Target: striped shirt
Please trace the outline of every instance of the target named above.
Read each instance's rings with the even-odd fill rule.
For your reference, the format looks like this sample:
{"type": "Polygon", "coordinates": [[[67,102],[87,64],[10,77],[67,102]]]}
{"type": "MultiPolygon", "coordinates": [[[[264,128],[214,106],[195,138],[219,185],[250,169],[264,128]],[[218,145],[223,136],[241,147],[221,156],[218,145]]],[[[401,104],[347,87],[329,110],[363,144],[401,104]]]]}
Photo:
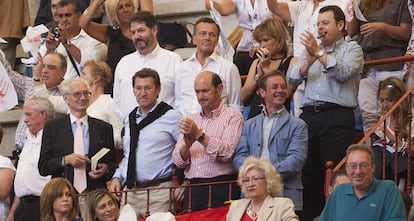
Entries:
{"type": "Polygon", "coordinates": [[[232,161],[235,149],[238,143],[240,137],[243,124],[243,116],[239,111],[228,107],[227,108],[222,102],[219,107],[207,115],[200,113],[193,114],[189,118],[193,120],[198,126],[198,127],[204,131],[206,135],[210,137],[209,142],[206,148],[199,142],[195,141],[190,148],[190,157],[185,162],[180,155],[180,147],[184,145],[183,134],[181,134],[173,152],[173,161],[178,168],[185,168],[184,174],[187,179],[200,178],[211,178],[219,176],[232,174],[236,172],[232,161]]]}

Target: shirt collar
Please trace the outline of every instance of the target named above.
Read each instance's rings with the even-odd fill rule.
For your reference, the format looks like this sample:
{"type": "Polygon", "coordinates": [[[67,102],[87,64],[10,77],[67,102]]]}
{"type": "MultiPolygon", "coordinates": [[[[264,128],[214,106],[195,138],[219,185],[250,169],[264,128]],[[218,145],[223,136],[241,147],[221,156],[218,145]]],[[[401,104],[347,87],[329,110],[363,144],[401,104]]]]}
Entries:
{"type": "Polygon", "coordinates": [[[266,110],[265,105],[262,104],[263,108],[262,109],[262,113],[267,117],[271,118],[276,117],[276,118],[280,116],[281,112],[285,110],[284,104],[282,108],[278,110],[274,113],[270,115],[267,114],[266,110]]]}
{"type": "Polygon", "coordinates": [[[145,55],[140,54],[139,51],[134,52],[138,55],[136,56],[138,56],[142,58],[152,58],[156,57],[159,52],[160,52],[161,48],[158,43],[155,48],[149,53],[145,55]]]}
{"type": "MultiPolygon", "coordinates": [[[[339,47],[344,44],[345,40],[346,39],[342,38],[333,44],[335,45],[329,50],[325,52],[330,53],[331,53],[336,50],[337,47],[339,47]]],[[[322,43],[320,44],[321,48],[325,49],[325,44],[322,43]]]]}
{"type": "Polygon", "coordinates": [[[138,108],[136,114],[136,118],[143,118],[147,116],[150,112],[154,111],[154,110],[158,105],[160,102],[157,100],[156,104],[151,108],[151,110],[144,115],[139,114],[141,113],[141,109],[138,105],[138,108]]]}
{"type": "Polygon", "coordinates": [[[82,124],[86,126],[88,121],[88,115],[83,116],[82,118],[78,119],[71,113],[69,113],[71,125],[74,125],[72,124],[76,123],[77,120],[80,120],[82,124]]]}
{"type": "MultiPolygon", "coordinates": [[[[219,59],[220,55],[219,55],[214,51],[210,56],[206,58],[206,64],[210,61],[217,61],[219,59]]],[[[198,51],[194,52],[190,58],[187,59],[190,61],[195,61],[199,62],[198,61],[196,56],[197,52],[198,51]]]]}
{"type": "Polygon", "coordinates": [[[207,118],[211,118],[219,116],[224,110],[226,106],[225,106],[223,102],[220,102],[220,103],[219,107],[215,109],[208,114],[206,114],[202,111],[201,110],[200,115],[207,118]]]}
{"type": "MultiPolygon", "coordinates": [[[[362,199],[369,195],[373,193],[377,190],[379,186],[381,181],[380,181],[375,178],[373,178],[373,180],[368,190],[367,191],[360,199],[362,199]]],[[[345,193],[349,195],[355,195],[355,192],[353,187],[351,183],[347,183],[346,185],[347,185],[345,193]]]]}
{"type": "Polygon", "coordinates": [[[26,134],[28,138],[33,140],[39,138],[41,138],[42,137],[43,129],[39,130],[35,135],[30,132],[28,128],[27,131],[27,133],[26,134]]]}

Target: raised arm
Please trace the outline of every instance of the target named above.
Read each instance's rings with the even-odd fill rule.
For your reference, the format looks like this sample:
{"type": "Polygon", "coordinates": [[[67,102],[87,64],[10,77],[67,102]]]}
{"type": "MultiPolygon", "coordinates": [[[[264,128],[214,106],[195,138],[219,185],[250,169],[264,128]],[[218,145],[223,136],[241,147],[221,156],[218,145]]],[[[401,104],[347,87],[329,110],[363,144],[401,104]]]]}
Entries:
{"type": "Polygon", "coordinates": [[[288,22],[291,21],[291,17],[288,5],[288,3],[284,2],[279,3],[277,0],[267,0],[269,10],[274,14],[278,16],[283,20],[288,22]]]}
{"type": "Polygon", "coordinates": [[[154,12],[153,7],[154,9],[153,4],[153,0],[138,0],[139,8],[140,11],[150,11],[152,13],[154,12]]]}
{"type": "MultiPolygon", "coordinates": [[[[220,2],[213,1],[213,5],[216,10],[223,16],[226,16],[231,14],[235,12],[236,10],[236,6],[232,0],[223,0],[223,1],[219,3],[220,2]]],[[[205,0],[205,2],[206,10],[210,12],[211,8],[210,2],[213,0],[205,0]]]]}
{"type": "MultiPolygon", "coordinates": [[[[108,25],[104,24],[99,24],[91,21],[94,17],[94,15],[98,13],[99,9],[104,5],[105,0],[94,0],[96,1],[91,1],[91,3],[87,9],[84,12],[80,18],[79,23],[79,24],[86,33],[92,37],[103,43],[107,43],[108,39],[107,35],[107,31],[108,25]]],[[[150,0],[145,0],[148,1],[150,0]]]]}

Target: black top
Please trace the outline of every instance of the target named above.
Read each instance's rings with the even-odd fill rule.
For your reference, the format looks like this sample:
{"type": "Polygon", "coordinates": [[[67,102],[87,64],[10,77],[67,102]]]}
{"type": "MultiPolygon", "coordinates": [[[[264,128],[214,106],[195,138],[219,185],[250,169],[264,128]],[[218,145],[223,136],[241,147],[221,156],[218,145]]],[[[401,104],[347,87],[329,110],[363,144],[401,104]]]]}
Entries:
{"type": "MultiPolygon", "coordinates": [[[[114,77],[115,69],[118,63],[122,57],[135,51],[136,51],[133,41],[123,35],[121,29],[119,28],[115,28],[111,26],[108,26],[107,31],[107,35],[109,40],[108,47],[107,59],[106,61],[107,63],[110,67],[113,73],[112,82],[114,81],[114,77]]],[[[110,91],[106,90],[107,94],[109,91],[112,95],[112,85],[109,86],[111,86],[110,91]]]]}
{"type": "MultiPolygon", "coordinates": [[[[248,115],[248,119],[252,118],[257,115],[260,114],[263,109],[262,103],[264,102],[258,93],[257,88],[256,86],[256,91],[249,100],[250,107],[250,111],[248,115]]],[[[291,56],[287,58],[282,60],[277,70],[284,72],[286,74],[287,69],[288,70],[290,62],[293,57],[294,56],[291,56]]],[[[285,102],[285,107],[289,112],[290,110],[290,104],[291,100],[289,97],[285,102]]]]}

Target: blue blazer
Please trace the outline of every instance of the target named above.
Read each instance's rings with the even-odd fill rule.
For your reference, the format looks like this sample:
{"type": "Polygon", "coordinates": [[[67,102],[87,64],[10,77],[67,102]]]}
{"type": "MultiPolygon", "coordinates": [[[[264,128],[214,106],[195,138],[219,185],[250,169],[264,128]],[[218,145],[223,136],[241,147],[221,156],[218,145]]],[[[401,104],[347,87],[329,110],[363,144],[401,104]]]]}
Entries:
{"type": "MultiPolygon", "coordinates": [[[[296,211],[301,211],[303,208],[303,198],[302,193],[303,187],[301,178],[302,170],[307,157],[308,135],[307,125],[304,121],[292,115],[284,108],[272,129],[269,139],[269,150],[270,160],[276,169],[280,173],[284,185],[283,192],[283,196],[290,198],[294,202],[296,211]]],[[[264,117],[263,113],[245,122],[242,131],[241,137],[237,146],[233,162],[235,166],[238,170],[248,156],[260,157],[262,144],[262,128],[264,117]]]]}

